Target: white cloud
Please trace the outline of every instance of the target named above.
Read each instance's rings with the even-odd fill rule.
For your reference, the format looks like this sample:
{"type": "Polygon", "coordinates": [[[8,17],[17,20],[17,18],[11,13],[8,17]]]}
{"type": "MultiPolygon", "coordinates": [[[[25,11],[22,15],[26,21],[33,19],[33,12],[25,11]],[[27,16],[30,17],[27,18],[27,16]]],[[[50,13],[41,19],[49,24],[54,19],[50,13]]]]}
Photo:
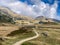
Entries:
{"type": "Polygon", "coordinates": [[[45,3],[41,1],[40,3],[33,6],[35,11],[36,11],[37,15],[45,16],[46,17],[51,18],[55,18],[57,13],[57,3],[56,2],[52,5],[50,6],[49,4],[45,4],[45,3]]]}
{"type": "Polygon", "coordinates": [[[26,3],[24,3],[18,0],[0,0],[0,5],[7,6],[8,7],[15,12],[19,14],[21,14],[34,17],[39,16],[43,16],[41,15],[51,18],[56,18],[57,14],[56,16],[57,11],[56,13],[57,7],[57,3],[56,2],[52,5],[50,6],[49,4],[45,4],[45,3],[39,0],[31,0],[31,2],[32,2],[36,5],[29,5],[26,3]]]}
{"type": "Polygon", "coordinates": [[[50,14],[49,14],[51,18],[55,18],[56,15],[57,17],[57,4],[55,2],[55,4],[51,6],[50,10],[50,14]]]}
{"type": "Polygon", "coordinates": [[[16,1],[18,2],[14,2],[14,5],[12,2],[9,6],[10,9],[12,6],[12,10],[16,12],[17,13],[21,12],[19,13],[21,14],[31,16],[33,16],[35,14],[33,10],[32,6],[29,5],[29,7],[27,4],[20,2],[16,1]]]}

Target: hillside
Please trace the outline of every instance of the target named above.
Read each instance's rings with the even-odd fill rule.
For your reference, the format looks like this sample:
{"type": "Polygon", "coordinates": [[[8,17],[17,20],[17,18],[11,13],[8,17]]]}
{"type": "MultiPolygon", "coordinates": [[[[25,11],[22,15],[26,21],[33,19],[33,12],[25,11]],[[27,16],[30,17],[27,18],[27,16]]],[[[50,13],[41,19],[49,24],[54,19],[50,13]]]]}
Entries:
{"type": "Polygon", "coordinates": [[[18,14],[12,11],[8,8],[6,7],[0,6],[0,16],[5,15],[11,18],[17,19],[22,20],[20,19],[25,20],[34,20],[32,18],[27,16],[21,15],[18,14]]]}
{"type": "Polygon", "coordinates": [[[52,25],[48,24],[50,25],[40,25],[38,29],[38,27],[34,30],[37,30],[38,34],[39,32],[39,37],[35,39],[28,41],[23,43],[22,45],[60,45],[60,35],[59,37],[60,33],[60,25],[52,25]],[[58,29],[58,27],[59,27],[59,28],[58,29]]]}
{"type": "Polygon", "coordinates": [[[10,32],[16,31],[14,30],[19,30],[17,29],[21,27],[19,24],[19,27],[16,23],[15,25],[16,22],[14,21],[19,20],[17,21],[22,20],[26,21],[24,20],[28,21],[29,19],[29,21],[33,20],[33,19],[27,16],[20,15],[15,13],[8,8],[6,7],[1,7],[0,5],[0,36],[8,33],[5,32],[11,33],[10,32]]]}
{"type": "Polygon", "coordinates": [[[57,23],[60,23],[60,21],[55,19],[47,18],[43,16],[38,16],[38,17],[36,17],[34,20],[33,18],[27,16],[20,15],[10,10],[9,8],[6,7],[2,7],[0,6],[0,44],[2,44],[2,45],[12,45],[15,44],[16,42],[21,41],[22,42],[21,40],[26,40],[27,37],[29,41],[25,42],[22,45],[29,45],[30,44],[30,45],[60,45],[60,36],[59,35],[60,35],[60,24],[57,23]],[[38,36],[37,39],[35,35],[37,35],[35,33],[37,33],[39,36],[38,36]],[[33,39],[33,40],[30,40],[30,39],[33,39]],[[17,22],[18,24],[16,24],[17,22]],[[32,38],[29,37],[32,37],[32,38]],[[36,30],[34,31],[34,30],[36,30]],[[6,38],[6,37],[8,37],[6,38]],[[19,22],[19,23],[18,22],[19,22]],[[41,24],[42,23],[42,24],[41,24]],[[15,25],[16,24],[16,25],[15,25]],[[25,25],[24,25],[25,24],[25,25]],[[36,32],[35,32],[36,31],[36,32]],[[36,38],[36,39],[35,38],[36,38]]]}

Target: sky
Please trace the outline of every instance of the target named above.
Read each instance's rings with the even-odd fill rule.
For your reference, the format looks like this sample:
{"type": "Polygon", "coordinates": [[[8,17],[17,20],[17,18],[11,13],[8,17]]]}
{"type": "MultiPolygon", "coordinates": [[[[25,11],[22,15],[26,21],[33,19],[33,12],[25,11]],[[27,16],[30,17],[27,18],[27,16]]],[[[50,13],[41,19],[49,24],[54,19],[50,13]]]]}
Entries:
{"type": "Polygon", "coordinates": [[[33,17],[34,18],[38,16],[44,16],[48,18],[52,18],[60,20],[60,0],[0,0],[0,6],[4,6],[9,8],[13,11],[19,14],[33,17]]]}

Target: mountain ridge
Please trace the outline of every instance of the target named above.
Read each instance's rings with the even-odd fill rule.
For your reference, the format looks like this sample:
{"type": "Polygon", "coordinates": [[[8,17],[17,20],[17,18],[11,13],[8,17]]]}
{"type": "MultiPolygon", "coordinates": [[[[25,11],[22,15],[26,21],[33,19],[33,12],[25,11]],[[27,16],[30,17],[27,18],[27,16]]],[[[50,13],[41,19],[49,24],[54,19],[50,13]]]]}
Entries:
{"type": "Polygon", "coordinates": [[[42,20],[40,21],[44,20],[52,22],[56,22],[60,23],[60,20],[55,19],[51,18],[48,18],[43,16],[39,16],[34,19],[36,20],[42,20]]]}
{"type": "Polygon", "coordinates": [[[4,13],[9,16],[16,18],[22,18],[24,20],[31,20],[34,19],[28,16],[21,15],[14,12],[10,9],[6,7],[0,6],[0,13],[2,11],[4,13]]]}

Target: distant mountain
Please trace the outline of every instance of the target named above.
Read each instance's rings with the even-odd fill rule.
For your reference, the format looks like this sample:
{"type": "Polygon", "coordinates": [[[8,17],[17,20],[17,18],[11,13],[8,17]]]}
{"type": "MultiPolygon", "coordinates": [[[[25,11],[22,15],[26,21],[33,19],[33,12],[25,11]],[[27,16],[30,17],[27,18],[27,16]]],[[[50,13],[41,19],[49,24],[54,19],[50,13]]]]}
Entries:
{"type": "Polygon", "coordinates": [[[39,16],[34,19],[38,20],[42,20],[46,18],[43,16],[39,16]]]}
{"type": "Polygon", "coordinates": [[[55,19],[51,19],[55,22],[59,22],[60,24],[60,20],[55,19]]]}
{"type": "Polygon", "coordinates": [[[32,18],[27,16],[21,15],[18,14],[12,11],[8,8],[6,7],[0,6],[0,23],[2,21],[6,22],[4,21],[10,21],[10,19],[12,20],[16,19],[14,20],[34,20],[32,18]]]}
{"type": "Polygon", "coordinates": [[[43,16],[39,16],[34,19],[37,20],[45,22],[56,22],[60,23],[60,20],[49,18],[47,18],[43,16]]]}
{"type": "Polygon", "coordinates": [[[13,22],[13,18],[12,17],[7,11],[8,10],[2,7],[0,7],[0,22],[5,22],[3,23],[10,22],[10,23],[13,22]]]}

